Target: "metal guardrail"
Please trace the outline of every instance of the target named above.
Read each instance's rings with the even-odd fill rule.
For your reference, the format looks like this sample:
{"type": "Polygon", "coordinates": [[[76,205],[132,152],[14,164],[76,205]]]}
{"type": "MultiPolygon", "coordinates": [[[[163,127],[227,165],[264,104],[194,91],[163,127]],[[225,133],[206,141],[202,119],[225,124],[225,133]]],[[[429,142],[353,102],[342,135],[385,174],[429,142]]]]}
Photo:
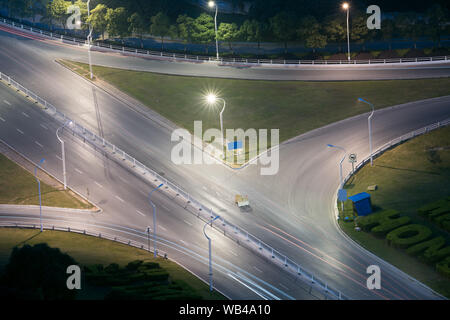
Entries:
{"type": "MultiPolygon", "coordinates": [[[[390,141],[379,148],[373,153],[373,158],[375,159],[388,150],[396,146],[416,137],[434,130],[450,125],[450,117],[448,119],[429,125],[414,131],[408,133],[390,141]]],[[[345,185],[351,177],[355,174],[365,165],[370,162],[370,155],[362,161],[356,166],[354,171],[349,173],[344,179],[343,184],[345,185]]]]}
{"type": "MultiPolygon", "coordinates": [[[[0,80],[5,81],[9,85],[24,93],[27,97],[31,98],[42,106],[44,111],[62,125],[71,122],[71,125],[65,126],[65,130],[69,130],[73,135],[78,137],[86,144],[90,145],[94,150],[103,152],[109,155],[114,161],[135,171],[140,177],[156,186],[162,182],[165,186],[163,190],[167,196],[173,195],[173,200],[203,221],[206,222],[219,215],[210,208],[206,207],[199,201],[192,197],[192,195],[146,166],[113,144],[82,126],[73,120],[69,119],[65,114],[59,111],[51,104],[23,86],[5,74],[0,72],[0,80]]],[[[328,286],[328,284],[322,281],[312,273],[288,257],[251,234],[247,231],[237,226],[230,223],[221,217],[210,226],[221,231],[226,236],[268,260],[291,274],[308,283],[317,290],[323,293],[326,297],[334,299],[349,299],[339,291],[328,286]]]]}
{"type": "MultiPolygon", "coordinates": [[[[233,58],[219,58],[218,61],[215,57],[207,56],[193,55],[147,50],[137,49],[129,47],[112,45],[99,42],[94,42],[90,44],[94,47],[102,48],[119,52],[125,52],[148,57],[181,60],[191,62],[214,62],[222,64],[230,64],[266,66],[325,65],[368,65],[408,63],[450,61],[450,56],[421,57],[413,58],[370,59],[364,60],[293,60],[271,59],[255,59],[233,58]]],[[[2,18],[0,22],[1,23],[49,37],[56,40],[72,42],[81,45],[87,45],[87,40],[46,31],[18,23],[2,18]]]]}

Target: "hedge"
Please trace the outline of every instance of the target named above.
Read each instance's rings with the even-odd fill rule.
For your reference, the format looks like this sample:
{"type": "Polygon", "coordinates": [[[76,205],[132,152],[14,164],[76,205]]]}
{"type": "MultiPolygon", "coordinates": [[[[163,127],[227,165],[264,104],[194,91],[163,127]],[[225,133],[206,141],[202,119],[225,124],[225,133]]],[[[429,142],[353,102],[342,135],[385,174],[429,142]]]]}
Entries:
{"type": "Polygon", "coordinates": [[[432,235],[432,231],[427,227],[422,225],[416,224],[411,224],[409,225],[403,226],[392,231],[387,234],[386,239],[390,245],[400,248],[407,248],[415,244],[426,240],[432,235]]]}
{"type": "Polygon", "coordinates": [[[450,278],[450,257],[447,257],[446,259],[438,263],[437,263],[436,267],[437,271],[446,276],[450,278]]]}
{"type": "Polygon", "coordinates": [[[359,217],[358,224],[362,229],[366,231],[370,231],[376,235],[384,235],[389,232],[408,223],[412,220],[406,216],[402,216],[395,210],[386,210],[381,212],[372,214],[368,216],[364,217],[359,217]]]}
{"type": "Polygon", "coordinates": [[[429,214],[428,213],[447,204],[449,200],[445,199],[441,199],[441,200],[436,201],[423,206],[420,208],[418,210],[419,215],[425,216],[429,214]]]}
{"type": "Polygon", "coordinates": [[[425,251],[430,249],[434,250],[438,250],[444,246],[446,242],[444,238],[445,237],[439,236],[424,242],[419,243],[414,245],[410,247],[406,250],[407,253],[415,256],[422,255],[425,251]]]}

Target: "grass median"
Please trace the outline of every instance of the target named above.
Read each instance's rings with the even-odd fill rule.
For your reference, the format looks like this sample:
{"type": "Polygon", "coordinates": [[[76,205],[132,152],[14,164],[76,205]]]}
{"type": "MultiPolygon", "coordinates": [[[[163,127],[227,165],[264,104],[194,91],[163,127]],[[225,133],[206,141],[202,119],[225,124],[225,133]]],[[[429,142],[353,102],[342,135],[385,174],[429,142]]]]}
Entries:
{"type": "MultiPolygon", "coordinates": [[[[323,82],[240,80],[178,76],[125,70],[98,66],[92,66],[95,77],[108,83],[134,98],[179,126],[187,129],[192,133],[195,120],[203,120],[203,130],[210,128],[220,128],[219,119],[220,107],[211,108],[205,104],[204,95],[209,92],[215,92],[227,101],[227,107],[223,116],[224,128],[261,129],[280,129],[280,141],[284,141],[292,137],[340,120],[370,111],[367,105],[357,102],[358,97],[362,97],[374,104],[377,109],[422,99],[450,95],[450,78],[414,80],[323,82]]],[[[71,61],[59,61],[67,67],[86,78],[89,76],[89,65],[71,61]]]]}
{"type": "MultiPolygon", "coordinates": [[[[418,215],[417,209],[424,205],[441,199],[450,195],[450,127],[445,127],[421,136],[407,142],[388,151],[374,161],[374,166],[366,165],[345,185],[349,196],[362,192],[371,193],[372,203],[376,211],[390,209],[396,210],[403,215],[411,217],[412,222],[424,225],[431,229],[435,236],[443,236],[450,244],[450,234],[440,228],[434,223],[418,215]],[[377,191],[368,191],[367,186],[378,185],[377,191]]],[[[341,218],[340,225],[345,232],[364,247],[447,297],[450,297],[450,279],[444,277],[436,272],[434,265],[428,265],[407,254],[405,251],[389,246],[386,240],[378,238],[371,234],[361,231],[355,231],[353,222],[344,222],[341,218]]],[[[347,201],[344,208],[344,215],[352,217],[353,213],[351,202],[347,201]]]]}
{"type": "MultiPolygon", "coordinates": [[[[35,205],[39,205],[39,196],[37,182],[34,176],[23,168],[0,153],[0,204],[35,205]]],[[[80,209],[91,209],[92,205],[69,190],[64,190],[60,188],[41,182],[42,205],[52,207],[56,207],[80,209]]],[[[46,180],[54,180],[50,177],[46,176],[46,180]]],[[[54,181],[56,186],[56,181],[54,181]]]]}
{"type": "MultiPolygon", "coordinates": [[[[141,260],[145,262],[157,262],[161,268],[168,272],[171,280],[182,284],[189,289],[189,294],[198,295],[205,299],[223,300],[227,298],[216,292],[210,293],[208,285],[177,264],[169,260],[161,258],[154,259],[152,254],[150,254],[146,251],[110,241],[89,236],[57,231],[46,231],[41,234],[38,230],[28,229],[0,228],[0,271],[7,263],[12,249],[16,246],[20,247],[26,244],[33,245],[40,243],[46,243],[51,247],[59,248],[63,252],[68,254],[74,258],[77,262],[84,266],[88,266],[99,264],[106,266],[113,263],[117,263],[121,267],[125,267],[130,261],[141,260]]],[[[104,288],[91,288],[87,287],[79,292],[78,299],[102,299],[105,293],[104,288]]]]}

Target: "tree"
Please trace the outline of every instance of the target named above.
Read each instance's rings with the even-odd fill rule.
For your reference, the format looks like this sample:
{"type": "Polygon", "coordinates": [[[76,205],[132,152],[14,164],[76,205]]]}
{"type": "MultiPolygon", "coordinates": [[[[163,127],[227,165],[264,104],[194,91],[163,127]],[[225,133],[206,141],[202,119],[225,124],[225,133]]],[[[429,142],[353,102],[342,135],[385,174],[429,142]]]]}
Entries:
{"type": "Polygon", "coordinates": [[[159,13],[152,17],[151,16],[151,20],[150,33],[155,36],[159,36],[161,39],[161,50],[164,50],[164,37],[169,34],[170,28],[170,20],[168,16],[161,12],[159,12],[159,13]]]}
{"type": "Polygon", "coordinates": [[[414,42],[414,48],[417,48],[417,42],[421,35],[424,28],[425,30],[423,23],[419,19],[418,14],[411,12],[403,13],[398,16],[396,20],[396,26],[401,36],[414,42]]]}
{"type": "Polygon", "coordinates": [[[192,43],[193,41],[195,29],[194,31],[194,23],[195,23],[194,19],[186,15],[181,15],[177,18],[178,30],[178,34],[180,38],[184,40],[185,46],[185,53],[187,50],[187,43],[192,43]]]}
{"type": "Polygon", "coordinates": [[[241,26],[240,31],[240,35],[244,41],[251,42],[257,42],[258,44],[258,50],[260,50],[260,44],[263,38],[265,33],[267,30],[267,25],[266,25],[262,23],[257,20],[253,19],[254,20],[246,20],[241,26]]]}
{"type": "Polygon", "coordinates": [[[281,12],[275,16],[270,19],[270,26],[272,32],[276,38],[284,43],[285,53],[287,53],[287,42],[293,40],[296,32],[295,24],[295,20],[292,15],[285,12],[281,12]]]}
{"type": "Polygon", "coordinates": [[[215,38],[214,20],[211,16],[205,13],[203,13],[194,20],[194,32],[193,36],[194,40],[200,43],[205,44],[206,52],[208,52],[208,44],[212,42],[215,38]]]}
{"type": "Polygon", "coordinates": [[[233,51],[232,46],[232,41],[238,40],[239,36],[239,30],[238,26],[234,23],[222,23],[219,25],[218,32],[218,40],[228,42],[230,50],[233,51]]]}
{"type": "Polygon", "coordinates": [[[70,3],[63,0],[52,0],[54,1],[48,3],[47,10],[48,17],[50,18],[50,22],[56,20],[64,29],[65,31],[66,27],[66,22],[68,17],[67,13],[67,9],[70,4],[70,3]]]}
{"type": "Polygon", "coordinates": [[[426,16],[428,23],[427,22],[429,33],[432,39],[438,43],[438,47],[441,47],[441,40],[442,34],[447,23],[447,19],[448,13],[446,9],[442,7],[438,4],[436,4],[426,11],[426,16]]]}
{"type": "Polygon", "coordinates": [[[91,25],[94,31],[102,34],[102,38],[104,41],[104,34],[107,28],[108,24],[107,15],[108,9],[105,5],[101,4],[98,4],[94,9],[90,11],[90,16],[87,20],[87,23],[91,25]]]}
{"type": "Polygon", "coordinates": [[[381,30],[381,36],[382,40],[387,41],[389,50],[392,50],[392,40],[394,36],[396,28],[395,27],[395,22],[391,19],[387,19],[383,21],[383,26],[381,30]]]}
{"type": "Polygon", "coordinates": [[[339,17],[331,17],[330,19],[329,17],[325,23],[324,31],[329,41],[334,42],[339,44],[339,50],[342,51],[342,45],[346,38],[347,37],[346,22],[343,18],[339,17]]]}
{"type": "Polygon", "coordinates": [[[300,22],[300,26],[297,33],[300,38],[305,44],[306,48],[312,48],[314,53],[317,48],[324,48],[327,44],[327,37],[321,33],[321,26],[315,17],[311,16],[305,16],[300,22]]]}
{"type": "Polygon", "coordinates": [[[141,48],[143,48],[143,35],[147,28],[147,27],[144,20],[141,15],[137,13],[133,13],[128,19],[129,27],[129,32],[138,35],[138,36],[140,40],[141,48]]]}
{"type": "Polygon", "coordinates": [[[363,15],[358,15],[353,18],[351,22],[350,33],[350,39],[355,42],[358,43],[364,43],[364,42],[367,37],[369,29],[367,28],[367,24],[366,19],[363,15]]]}
{"type": "Polygon", "coordinates": [[[119,7],[115,9],[108,9],[106,15],[107,26],[106,29],[110,37],[118,36],[123,42],[123,38],[128,35],[128,22],[127,20],[128,16],[126,9],[123,7],[119,7]]]}
{"type": "Polygon", "coordinates": [[[4,270],[3,276],[0,280],[0,284],[19,296],[18,298],[25,296],[33,299],[52,300],[71,300],[75,298],[76,294],[76,290],[69,290],[66,285],[67,277],[67,268],[71,265],[77,265],[76,261],[68,255],[63,253],[58,248],[51,248],[46,244],[38,244],[33,246],[25,245],[21,248],[15,247],[12,252],[9,261],[4,270]]]}

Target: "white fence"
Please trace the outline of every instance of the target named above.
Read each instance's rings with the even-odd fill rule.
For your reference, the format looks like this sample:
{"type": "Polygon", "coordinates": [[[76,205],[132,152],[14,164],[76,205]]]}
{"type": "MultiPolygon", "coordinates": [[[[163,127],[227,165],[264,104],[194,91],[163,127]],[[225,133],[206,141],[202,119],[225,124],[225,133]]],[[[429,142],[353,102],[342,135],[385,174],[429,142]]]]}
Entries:
{"type": "MultiPolygon", "coordinates": [[[[203,221],[207,222],[220,214],[207,207],[192,197],[192,195],[146,166],[116,146],[70,119],[63,113],[59,111],[51,104],[12,79],[12,78],[0,72],[0,80],[4,81],[10,86],[15,88],[34,100],[42,106],[44,111],[62,125],[71,122],[71,125],[67,125],[65,129],[69,130],[73,135],[83,140],[85,144],[91,146],[94,150],[102,152],[113,160],[133,170],[143,179],[149,182],[153,185],[164,184],[163,190],[167,196],[171,196],[173,200],[203,221]]],[[[223,217],[214,222],[211,226],[220,231],[226,236],[278,266],[308,284],[313,288],[324,294],[327,298],[336,299],[349,299],[339,291],[328,286],[328,284],[322,281],[311,272],[304,268],[299,264],[273,248],[245,230],[228,222],[223,217]]]]}
{"type": "MultiPolygon", "coordinates": [[[[223,64],[252,65],[277,66],[316,65],[357,65],[361,64],[366,65],[409,63],[434,62],[445,62],[450,60],[450,56],[423,57],[411,58],[374,59],[360,60],[292,60],[270,59],[255,59],[233,58],[220,58],[218,61],[215,57],[183,54],[158,51],[144,50],[121,46],[111,45],[100,42],[93,42],[91,46],[124,53],[128,53],[137,55],[163,59],[188,61],[189,62],[214,62],[223,64]]],[[[87,45],[87,40],[68,36],[46,31],[28,26],[5,19],[0,19],[0,23],[49,37],[55,40],[65,41],[80,45],[87,45]]]]}

